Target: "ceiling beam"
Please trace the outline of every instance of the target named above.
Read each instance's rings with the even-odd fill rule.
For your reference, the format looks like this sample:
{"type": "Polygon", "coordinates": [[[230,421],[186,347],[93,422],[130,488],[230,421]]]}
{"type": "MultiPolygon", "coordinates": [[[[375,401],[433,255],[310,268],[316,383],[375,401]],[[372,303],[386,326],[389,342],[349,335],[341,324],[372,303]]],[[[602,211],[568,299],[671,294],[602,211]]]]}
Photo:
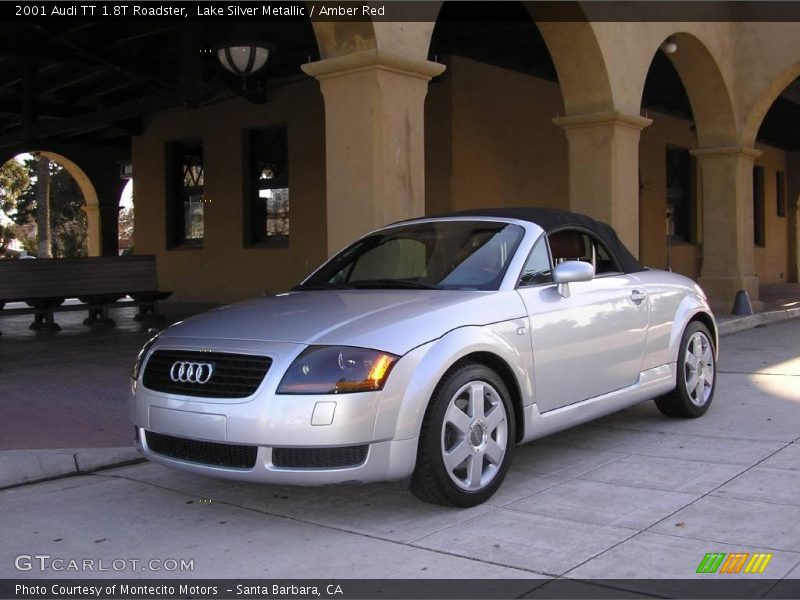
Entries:
{"type": "MultiPolygon", "coordinates": [[[[38,102],[37,100],[36,107],[37,115],[42,118],[68,118],[78,116],[88,111],[78,109],[73,106],[38,102]]],[[[23,111],[22,103],[19,99],[0,99],[0,114],[13,115],[21,116],[23,111]]]]}
{"type": "Polygon", "coordinates": [[[29,137],[34,126],[37,120],[38,80],[38,62],[34,57],[29,57],[21,63],[22,78],[21,124],[23,135],[29,137]]]}
{"type": "MultiPolygon", "coordinates": [[[[124,104],[106,110],[95,111],[72,118],[44,123],[37,123],[32,129],[31,133],[32,139],[52,138],[77,132],[88,132],[110,126],[115,123],[161,110],[180,106],[182,100],[177,93],[159,98],[149,98],[124,104]]],[[[0,148],[15,145],[29,140],[20,129],[5,135],[0,136],[0,148]]]]}

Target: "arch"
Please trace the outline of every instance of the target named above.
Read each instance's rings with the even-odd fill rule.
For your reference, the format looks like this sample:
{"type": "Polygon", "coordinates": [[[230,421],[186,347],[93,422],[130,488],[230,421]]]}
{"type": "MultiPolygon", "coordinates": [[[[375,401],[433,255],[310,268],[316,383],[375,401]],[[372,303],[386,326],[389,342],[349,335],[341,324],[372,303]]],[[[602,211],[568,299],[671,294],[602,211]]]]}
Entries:
{"type": "Polygon", "coordinates": [[[377,47],[376,35],[372,22],[368,21],[311,21],[321,59],[333,58],[351,53],[373,49],[377,47]]]}
{"type": "MultiPolygon", "coordinates": [[[[556,70],[566,114],[579,114],[614,110],[615,105],[606,63],[592,25],[586,17],[584,10],[578,2],[561,2],[555,8],[549,3],[522,1],[521,5],[527,10],[543,38],[556,70]],[[565,19],[570,14],[570,20],[565,19]]],[[[422,24],[428,26],[419,32],[425,36],[426,53],[430,47],[436,19],[440,12],[442,3],[438,2],[431,10],[431,22],[422,24]]]]}
{"type": "MultiPolygon", "coordinates": [[[[659,48],[667,39],[672,38],[679,48],[675,53],[667,55],[675,67],[687,93],[694,117],[699,147],[716,147],[737,145],[739,139],[730,91],[718,63],[707,46],[696,36],[687,32],[676,32],[658,41],[658,45],[652,47],[650,56],[654,57],[659,48]]],[[[639,93],[640,103],[646,81],[647,71],[642,75],[639,93]]]]}
{"type": "Polygon", "coordinates": [[[759,93],[755,102],[748,113],[744,124],[741,138],[743,145],[750,146],[754,145],[760,128],[763,121],[774,102],[787,86],[800,76],[800,61],[797,61],[778,75],[759,93]]]}
{"type": "Polygon", "coordinates": [[[46,157],[61,166],[74,179],[82,193],[84,200],[83,209],[87,216],[88,229],[87,234],[87,242],[90,256],[99,256],[101,252],[101,227],[99,197],[95,186],[84,170],[73,161],[62,154],[46,149],[15,150],[13,153],[5,152],[0,156],[0,160],[5,159],[0,165],[20,154],[39,154],[46,157]]]}
{"type": "Polygon", "coordinates": [[[71,175],[78,185],[83,195],[86,206],[90,206],[99,207],[99,200],[97,192],[93,184],[86,173],[74,162],[61,154],[46,150],[34,150],[30,153],[37,153],[48,158],[62,167],[71,175]]]}
{"type": "MultiPolygon", "coordinates": [[[[570,115],[610,111],[615,109],[615,102],[607,66],[592,25],[589,21],[564,22],[560,21],[544,21],[536,23],[546,43],[556,69],[564,102],[565,114],[570,115]]],[[[535,3],[525,2],[535,21],[536,13],[535,3]]]]}
{"type": "Polygon", "coordinates": [[[358,52],[377,49],[414,59],[422,60],[426,58],[437,16],[443,3],[441,2],[411,3],[391,8],[396,20],[392,22],[366,20],[360,21],[343,18],[334,22],[311,19],[321,59],[332,58],[358,52]],[[407,11],[408,19],[402,18],[407,11]]]}

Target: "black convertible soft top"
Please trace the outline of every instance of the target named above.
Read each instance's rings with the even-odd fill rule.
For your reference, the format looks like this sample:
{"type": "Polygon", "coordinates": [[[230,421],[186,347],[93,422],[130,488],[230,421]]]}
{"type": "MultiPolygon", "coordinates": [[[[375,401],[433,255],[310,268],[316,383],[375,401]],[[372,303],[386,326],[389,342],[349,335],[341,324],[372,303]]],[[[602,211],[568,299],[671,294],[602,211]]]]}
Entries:
{"type": "Polygon", "coordinates": [[[428,218],[477,216],[482,217],[493,217],[522,220],[537,224],[548,234],[567,228],[578,228],[586,230],[597,235],[617,258],[620,268],[626,273],[640,272],[645,269],[623,244],[615,232],[609,225],[582,214],[551,208],[529,207],[512,207],[492,209],[473,209],[437,215],[432,215],[428,218]]]}

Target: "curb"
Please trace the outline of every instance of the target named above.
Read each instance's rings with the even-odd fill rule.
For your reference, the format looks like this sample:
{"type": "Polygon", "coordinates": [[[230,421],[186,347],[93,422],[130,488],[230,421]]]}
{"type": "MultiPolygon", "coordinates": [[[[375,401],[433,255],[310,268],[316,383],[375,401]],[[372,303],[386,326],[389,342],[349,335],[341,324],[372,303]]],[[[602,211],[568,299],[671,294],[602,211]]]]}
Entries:
{"type": "Polygon", "coordinates": [[[718,319],[718,329],[720,335],[727,335],[740,332],[760,326],[796,318],[800,318],[800,308],[785,309],[769,311],[741,317],[727,317],[718,319]]]}
{"type": "Polygon", "coordinates": [[[132,447],[116,447],[112,448],[62,449],[10,450],[0,451],[0,489],[10,488],[51,479],[91,473],[100,470],[137,463],[146,460],[132,447]]]}

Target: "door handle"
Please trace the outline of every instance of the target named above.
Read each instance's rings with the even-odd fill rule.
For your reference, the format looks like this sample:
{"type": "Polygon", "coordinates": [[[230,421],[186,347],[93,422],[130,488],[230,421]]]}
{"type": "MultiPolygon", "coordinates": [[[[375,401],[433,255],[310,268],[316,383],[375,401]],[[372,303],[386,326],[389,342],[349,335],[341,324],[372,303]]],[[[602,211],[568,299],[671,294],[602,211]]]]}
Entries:
{"type": "Polygon", "coordinates": [[[638,290],[633,290],[631,294],[631,301],[638,305],[647,298],[647,294],[638,290]]]}

